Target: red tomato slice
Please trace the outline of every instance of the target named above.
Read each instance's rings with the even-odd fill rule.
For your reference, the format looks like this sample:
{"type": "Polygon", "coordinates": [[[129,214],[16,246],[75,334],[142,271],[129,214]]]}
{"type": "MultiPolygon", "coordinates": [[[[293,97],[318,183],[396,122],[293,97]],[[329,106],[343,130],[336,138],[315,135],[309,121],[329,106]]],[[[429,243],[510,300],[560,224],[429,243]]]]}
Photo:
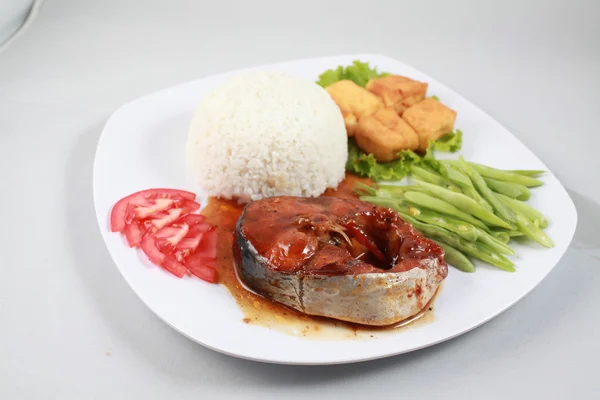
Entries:
{"type": "Polygon", "coordinates": [[[148,231],[144,235],[142,239],[141,246],[142,249],[150,261],[157,265],[162,266],[164,262],[166,257],[159,249],[157,245],[157,240],[154,234],[148,231]]]}
{"type": "Polygon", "coordinates": [[[156,214],[156,219],[151,220],[151,224],[157,231],[179,218],[183,210],[179,208],[175,208],[167,211],[167,212],[156,214]]]}
{"type": "Polygon", "coordinates": [[[191,274],[192,274],[199,278],[208,282],[215,283],[217,282],[217,272],[214,266],[214,260],[208,260],[194,255],[189,257],[186,261],[186,266],[191,274]]]}
{"type": "Polygon", "coordinates": [[[203,258],[207,258],[212,259],[216,258],[217,252],[217,232],[214,230],[209,230],[211,231],[205,232],[200,243],[196,249],[193,255],[203,258]]]}
{"type": "Polygon", "coordinates": [[[214,227],[206,223],[199,223],[199,224],[191,226],[189,235],[196,235],[201,233],[203,234],[212,230],[214,230],[214,227]]]}
{"type": "Polygon", "coordinates": [[[216,261],[217,247],[217,233],[214,227],[207,223],[205,215],[191,214],[202,206],[195,201],[195,193],[174,189],[150,189],[134,193],[117,202],[110,213],[110,229],[114,232],[123,232],[130,247],[140,247],[152,263],[162,267],[181,279],[188,271],[199,278],[212,283],[217,283],[216,261]]]}
{"type": "Polygon", "coordinates": [[[202,238],[202,235],[198,235],[194,237],[186,237],[179,242],[177,246],[180,249],[188,250],[193,251],[198,247],[202,238]]]}
{"type": "Polygon", "coordinates": [[[174,254],[176,259],[181,262],[198,247],[205,231],[210,230],[210,225],[200,222],[206,218],[203,216],[191,214],[187,214],[174,221],[173,223],[162,228],[155,233],[157,240],[157,245],[161,252],[165,254],[174,254]]]}
{"type": "Polygon", "coordinates": [[[154,215],[162,211],[172,208],[175,203],[176,199],[162,198],[157,198],[159,199],[152,200],[149,205],[132,205],[131,210],[132,208],[133,218],[141,220],[145,219],[154,215]]]}
{"type": "Polygon", "coordinates": [[[184,223],[190,226],[190,227],[204,222],[206,218],[204,215],[196,214],[188,214],[183,216],[176,222],[179,223],[184,223]]]}
{"type": "Polygon", "coordinates": [[[171,256],[167,256],[162,266],[165,269],[174,275],[180,278],[181,278],[186,274],[187,270],[187,268],[176,260],[175,258],[171,256]]]}
{"type": "Polygon", "coordinates": [[[189,257],[188,258],[184,264],[187,266],[189,265],[193,268],[198,266],[202,266],[211,269],[216,269],[216,260],[214,259],[202,257],[202,256],[193,255],[189,257]]]}
{"type": "Polygon", "coordinates": [[[178,261],[183,262],[199,245],[203,235],[204,234],[200,233],[196,235],[191,237],[188,236],[179,242],[174,253],[175,257],[178,261]]]}
{"type": "Polygon", "coordinates": [[[141,227],[138,223],[134,222],[125,226],[125,230],[124,231],[129,247],[138,247],[142,240],[143,232],[141,227]]]}
{"type": "Polygon", "coordinates": [[[174,197],[176,196],[188,200],[193,201],[196,197],[195,193],[181,190],[171,189],[159,188],[157,189],[150,189],[137,192],[129,195],[121,199],[113,206],[110,217],[110,229],[114,232],[120,232],[124,230],[126,225],[126,219],[128,208],[130,204],[136,205],[147,204],[147,199],[158,199],[174,197]]]}
{"type": "Polygon", "coordinates": [[[200,204],[194,201],[185,201],[183,205],[181,207],[183,211],[182,214],[185,215],[195,211],[198,210],[201,206],[200,204]]]}
{"type": "Polygon", "coordinates": [[[189,226],[185,224],[179,226],[171,225],[163,228],[156,232],[157,246],[163,253],[170,254],[176,247],[186,236],[189,230],[189,226]]]}

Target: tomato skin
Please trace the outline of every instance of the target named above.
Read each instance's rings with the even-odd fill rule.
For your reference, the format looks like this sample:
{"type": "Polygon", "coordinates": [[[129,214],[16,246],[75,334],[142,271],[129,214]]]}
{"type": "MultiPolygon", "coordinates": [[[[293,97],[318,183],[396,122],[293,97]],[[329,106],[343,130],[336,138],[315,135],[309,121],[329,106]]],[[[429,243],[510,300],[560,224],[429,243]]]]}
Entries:
{"type": "Polygon", "coordinates": [[[166,198],[169,196],[178,196],[182,198],[193,202],[196,197],[195,193],[182,190],[159,188],[139,191],[125,197],[118,201],[112,208],[110,216],[110,230],[113,232],[121,232],[125,229],[128,206],[131,204],[142,204],[149,198],[166,198]]]}
{"type": "Polygon", "coordinates": [[[198,203],[194,201],[187,201],[181,206],[182,210],[182,215],[186,215],[198,210],[202,206],[198,203]]]}
{"type": "Polygon", "coordinates": [[[216,258],[217,252],[217,233],[214,229],[205,233],[199,245],[193,254],[203,258],[213,259],[216,258]]]}
{"type": "Polygon", "coordinates": [[[188,268],[189,272],[195,276],[205,281],[212,283],[217,283],[217,270],[209,268],[203,265],[195,265],[191,267],[189,265],[188,268]]]}
{"type": "Polygon", "coordinates": [[[165,260],[165,256],[159,249],[157,245],[157,239],[154,234],[149,231],[147,231],[142,238],[141,247],[143,251],[151,262],[157,265],[162,266],[165,260]]]}
{"type": "Polygon", "coordinates": [[[191,227],[199,224],[204,222],[207,218],[203,215],[199,214],[188,214],[181,217],[177,220],[177,223],[184,223],[191,227]]]}
{"type": "Polygon", "coordinates": [[[216,269],[216,259],[212,258],[208,258],[201,255],[196,254],[192,254],[191,256],[187,258],[184,264],[189,268],[205,267],[211,269],[216,269]]]}
{"type": "Polygon", "coordinates": [[[138,223],[134,222],[125,226],[124,232],[127,240],[127,242],[130,248],[137,247],[141,244],[143,234],[142,227],[138,223]]]}
{"type": "Polygon", "coordinates": [[[206,244],[207,241],[209,245],[211,245],[212,237],[208,242],[204,236],[199,247],[189,256],[183,262],[191,274],[201,279],[211,283],[216,283],[218,278],[216,268],[216,258],[209,256],[214,252],[216,257],[216,231],[212,231],[208,234],[214,233],[214,246],[214,250],[199,251],[201,246],[209,248],[206,244]]]}
{"type": "Polygon", "coordinates": [[[190,230],[189,235],[193,235],[202,234],[209,232],[214,229],[212,226],[206,223],[199,223],[201,224],[194,225],[190,227],[190,230]]]}
{"type": "Polygon", "coordinates": [[[181,278],[186,275],[187,269],[187,268],[176,260],[173,256],[169,256],[167,257],[166,257],[164,262],[162,266],[163,268],[179,278],[181,278]]]}

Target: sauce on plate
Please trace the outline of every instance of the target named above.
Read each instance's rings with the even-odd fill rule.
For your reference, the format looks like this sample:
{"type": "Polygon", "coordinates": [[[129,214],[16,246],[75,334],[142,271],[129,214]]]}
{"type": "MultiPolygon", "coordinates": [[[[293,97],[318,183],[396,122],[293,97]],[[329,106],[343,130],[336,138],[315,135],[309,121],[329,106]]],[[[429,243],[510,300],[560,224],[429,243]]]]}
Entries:
{"type": "MultiPolygon", "coordinates": [[[[235,225],[243,210],[244,205],[238,205],[235,200],[226,200],[210,197],[206,207],[202,212],[207,218],[207,222],[215,226],[218,235],[216,268],[217,268],[219,283],[226,287],[236,301],[244,315],[243,321],[248,324],[259,325],[290,334],[307,338],[324,339],[355,338],[373,338],[389,332],[395,332],[400,328],[404,329],[434,321],[432,304],[436,296],[426,306],[421,313],[406,320],[387,327],[378,327],[364,326],[321,317],[309,316],[265,298],[247,289],[237,277],[234,262],[233,248],[235,225]]],[[[346,177],[336,190],[328,189],[322,196],[352,199],[358,199],[357,195],[353,193],[354,184],[358,181],[365,183],[373,183],[369,179],[361,178],[346,173],[346,177]]]]}

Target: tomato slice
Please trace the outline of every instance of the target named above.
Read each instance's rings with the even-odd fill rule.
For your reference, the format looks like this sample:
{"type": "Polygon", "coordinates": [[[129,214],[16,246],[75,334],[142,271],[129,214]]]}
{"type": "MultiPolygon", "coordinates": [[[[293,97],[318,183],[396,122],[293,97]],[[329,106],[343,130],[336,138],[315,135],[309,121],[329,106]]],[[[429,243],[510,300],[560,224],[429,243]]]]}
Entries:
{"type": "Polygon", "coordinates": [[[155,230],[159,230],[164,227],[171,223],[180,217],[182,210],[181,208],[174,208],[162,213],[156,214],[156,219],[151,220],[150,224],[154,227],[155,230]]]}
{"type": "Polygon", "coordinates": [[[187,266],[192,268],[200,266],[205,267],[211,269],[216,269],[216,259],[208,258],[194,254],[187,258],[187,259],[185,263],[183,263],[187,266]]]}
{"type": "Polygon", "coordinates": [[[124,231],[128,244],[130,248],[139,246],[142,240],[143,232],[141,226],[137,222],[133,222],[133,223],[126,225],[124,231]]]}
{"type": "Polygon", "coordinates": [[[110,229],[114,232],[123,232],[130,247],[140,247],[150,261],[181,279],[188,272],[205,281],[213,283],[217,283],[216,261],[217,247],[217,233],[214,227],[207,223],[204,215],[192,214],[202,206],[195,201],[196,195],[187,191],[171,189],[150,189],[137,192],[125,197],[115,204],[110,214],[110,229]]]}
{"type": "Polygon", "coordinates": [[[184,238],[177,246],[174,254],[176,259],[181,262],[182,262],[197,248],[200,243],[202,239],[203,234],[199,232],[199,234],[189,237],[184,238]]]}
{"type": "Polygon", "coordinates": [[[181,278],[186,275],[187,269],[187,268],[176,260],[173,256],[170,256],[166,257],[162,267],[174,275],[180,278],[181,278]]]}
{"type": "Polygon", "coordinates": [[[205,258],[212,259],[216,258],[217,252],[217,233],[214,229],[204,233],[202,239],[200,243],[194,252],[194,256],[197,256],[201,258],[205,258]]]}
{"type": "Polygon", "coordinates": [[[128,209],[130,204],[137,205],[147,204],[147,199],[165,199],[173,197],[177,197],[194,202],[196,197],[195,193],[182,190],[159,188],[157,189],[150,189],[136,192],[125,197],[120,200],[113,206],[110,217],[110,228],[112,232],[122,232],[125,228],[128,209]]]}
{"type": "Polygon", "coordinates": [[[191,226],[189,235],[194,235],[202,233],[202,234],[210,231],[214,229],[214,227],[206,223],[202,223],[191,226]]]}
{"type": "Polygon", "coordinates": [[[185,237],[189,230],[189,226],[185,224],[178,226],[172,225],[164,227],[156,232],[157,246],[162,253],[170,254],[176,247],[185,237]]]}
{"type": "Polygon", "coordinates": [[[178,249],[193,251],[198,247],[202,238],[202,235],[197,235],[193,237],[186,237],[179,242],[177,246],[178,249]]]}
{"type": "Polygon", "coordinates": [[[149,205],[139,205],[132,207],[133,218],[141,220],[145,219],[152,216],[157,213],[164,211],[172,207],[175,203],[175,199],[163,198],[159,198],[151,201],[149,205]]]}
{"type": "Polygon", "coordinates": [[[143,251],[146,255],[150,261],[157,265],[162,266],[164,262],[166,257],[159,249],[157,245],[157,237],[149,231],[144,234],[141,243],[141,247],[143,251]]]}
{"type": "Polygon", "coordinates": [[[181,207],[183,211],[182,212],[183,215],[185,215],[193,212],[197,210],[201,207],[200,203],[198,203],[194,201],[185,201],[181,207]]]}
{"type": "Polygon", "coordinates": [[[206,219],[207,218],[203,215],[197,214],[188,214],[183,216],[176,222],[179,223],[184,223],[191,227],[198,224],[203,223],[206,219]]]}
{"type": "Polygon", "coordinates": [[[207,259],[194,254],[187,259],[185,265],[191,274],[201,279],[211,283],[217,283],[217,272],[215,268],[214,260],[207,259]]]}

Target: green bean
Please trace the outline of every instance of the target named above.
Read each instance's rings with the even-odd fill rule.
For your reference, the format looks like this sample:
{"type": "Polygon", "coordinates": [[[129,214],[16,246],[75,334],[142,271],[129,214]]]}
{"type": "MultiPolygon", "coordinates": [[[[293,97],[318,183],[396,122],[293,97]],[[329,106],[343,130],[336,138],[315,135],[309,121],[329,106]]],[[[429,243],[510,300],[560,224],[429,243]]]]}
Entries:
{"type": "Polygon", "coordinates": [[[509,260],[503,256],[495,252],[486,245],[478,242],[470,242],[463,239],[454,233],[439,227],[425,224],[406,214],[400,213],[402,217],[424,235],[433,239],[443,241],[453,247],[475,258],[479,259],[504,270],[514,272],[514,264],[509,260]]]}
{"type": "Polygon", "coordinates": [[[445,259],[448,263],[456,268],[461,271],[469,273],[475,272],[475,266],[463,253],[451,246],[438,239],[436,242],[443,248],[445,255],[445,259]]]}
{"type": "Polygon", "coordinates": [[[450,165],[446,165],[440,164],[440,172],[442,176],[455,183],[462,187],[472,186],[470,179],[459,171],[450,165]]]}
{"type": "Polygon", "coordinates": [[[411,169],[412,174],[417,177],[421,180],[430,183],[447,188],[454,191],[458,190],[459,191],[461,190],[458,188],[451,182],[440,175],[421,167],[416,166],[412,166],[411,169]],[[450,186],[456,188],[456,190],[451,189],[450,186]]]}
{"type": "Polygon", "coordinates": [[[538,211],[532,207],[525,203],[508,197],[504,195],[499,194],[498,198],[514,211],[518,211],[535,223],[536,221],[541,229],[548,227],[549,223],[545,216],[538,211]]]}
{"type": "Polygon", "coordinates": [[[553,241],[538,227],[524,215],[519,212],[515,213],[516,218],[516,222],[518,229],[522,232],[528,237],[532,239],[542,245],[549,248],[554,247],[553,241]]]}
{"type": "Polygon", "coordinates": [[[402,197],[406,191],[417,191],[428,192],[427,189],[419,185],[407,185],[403,186],[393,185],[380,185],[376,184],[371,186],[360,182],[355,182],[354,192],[360,195],[364,195],[386,197],[402,197]]]}
{"type": "MultiPolygon", "coordinates": [[[[543,185],[543,182],[539,180],[532,177],[502,170],[476,163],[472,162],[467,163],[472,166],[481,175],[486,177],[508,182],[518,183],[523,185],[527,187],[535,187],[543,185]]],[[[451,164],[456,164],[455,160],[446,160],[442,162],[447,162],[451,164]]]]}
{"type": "Polygon", "coordinates": [[[513,255],[515,254],[513,249],[509,247],[509,246],[485,231],[479,230],[478,240],[483,243],[487,245],[494,250],[500,254],[513,255]]]}
{"type": "Polygon", "coordinates": [[[508,207],[501,201],[496,196],[487,185],[478,171],[465,161],[462,155],[459,159],[459,164],[464,173],[466,173],[472,181],[476,188],[481,194],[492,206],[499,216],[509,222],[514,223],[515,221],[515,217],[510,208],[508,207]]]}
{"type": "Polygon", "coordinates": [[[397,210],[402,202],[402,200],[390,197],[369,196],[367,195],[365,196],[359,196],[359,200],[367,202],[383,207],[387,208],[391,208],[397,211],[397,210]]]}
{"type": "Polygon", "coordinates": [[[453,192],[435,185],[420,181],[417,180],[418,183],[426,188],[434,195],[453,205],[453,206],[478,218],[489,225],[493,225],[510,229],[511,225],[508,224],[492,212],[484,208],[477,202],[466,195],[453,192]]]}
{"type": "Polygon", "coordinates": [[[353,190],[356,194],[361,195],[366,194],[371,195],[375,195],[376,193],[376,185],[368,185],[361,182],[356,182],[353,190]]]}
{"type": "Polygon", "coordinates": [[[531,195],[530,190],[526,186],[519,184],[508,182],[496,180],[491,178],[483,177],[489,188],[495,192],[503,194],[512,198],[525,201],[529,199],[531,195]]]}
{"type": "Polygon", "coordinates": [[[494,228],[490,233],[494,236],[500,240],[502,240],[497,236],[499,235],[503,237],[505,237],[502,235],[506,235],[509,238],[523,236],[524,234],[520,231],[516,229],[512,230],[507,230],[498,228],[494,228]]]}
{"type": "Polygon", "coordinates": [[[542,170],[505,170],[506,172],[513,173],[520,175],[532,177],[537,177],[546,173],[546,171],[542,170]]]}
{"type": "Polygon", "coordinates": [[[480,232],[486,233],[484,231],[477,228],[470,224],[460,220],[425,209],[412,206],[407,207],[403,206],[396,210],[410,215],[419,221],[444,228],[459,235],[463,238],[470,241],[476,241],[480,232]]]}
{"type": "Polygon", "coordinates": [[[495,231],[493,231],[489,233],[495,238],[505,244],[506,244],[510,241],[510,237],[508,234],[508,233],[500,231],[501,232],[495,231]]]}
{"type": "Polygon", "coordinates": [[[425,193],[408,191],[404,194],[405,200],[418,206],[424,207],[438,212],[452,216],[485,230],[489,230],[485,224],[482,221],[478,220],[471,215],[459,209],[445,201],[439,199],[425,193]]]}
{"type": "Polygon", "coordinates": [[[378,185],[375,192],[375,195],[383,197],[402,197],[406,191],[413,191],[428,192],[428,190],[423,187],[419,185],[407,185],[403,186],[391,185],[378,185]]]}
{"type": "Polygon", "coordinates": [[[445,176],[452,182],[456,183],[461,187],[464,194],[474,200],[487,210],[493,211],[493,209],[489,203],[479,194],[473,185],[469,177],[450,165],[442,165],[440,169],[445,176]]]}
{"type": "Polygon", "coordinates": [[[407,214],[420,221],[426,223],[439,226],[455,233],[467,240],[472,241],[476,241],[481,230],[472,225],[457,219],[444,215],[442,215],[430,210],[420,208],[413,205],[409,206],[405,205],[401,200],[388,197],[366,196],[360,196],[360,200],[384,207],[393,209],[398,212],[407,214]]]}

